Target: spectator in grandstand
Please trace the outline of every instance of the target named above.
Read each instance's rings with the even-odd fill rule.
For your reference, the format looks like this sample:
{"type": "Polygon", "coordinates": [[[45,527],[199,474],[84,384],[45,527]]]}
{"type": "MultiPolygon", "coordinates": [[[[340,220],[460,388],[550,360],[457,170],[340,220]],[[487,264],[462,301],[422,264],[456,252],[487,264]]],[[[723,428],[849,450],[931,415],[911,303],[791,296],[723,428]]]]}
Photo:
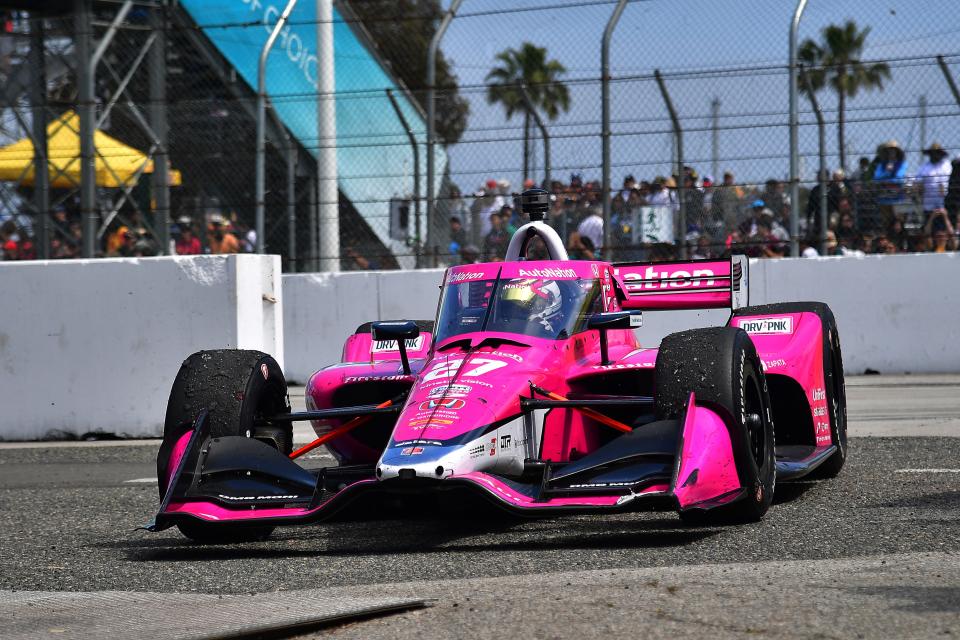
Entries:
{"type": "Polygon", "coordinates": [[[230,232],[229,223],[221,218],[213,221],[208,231],[208,244],[211,254],[229,254],[238,253],[240,249],[239,243],[235,235],[230,232]]]}
{"type": "Polygon", "coordinates": [[[591,250],[603,249],[603,226],[602,207],[598,206],[593,206],[588,210],[587,214],[579,224],[577,230],[581,238],[588,239],[592,245],[591,250]]]}
{"type": "Polygon", "coordinates": [[[459,260],[461,249],[468,243],[466,233],[463,227],[460,217],[456,215],[452,215],[449,219],[449,235],[450,241],[448,247],[448,252],[455,265],[459,260]]]}
{"type": "Polygon", "coordinates": [[[483,245],[483,253],[485,261],[499,261],[504,259],[511,236],[507,231],[505,227],[505,221],[498,210],[489,214],[488,221],[489,219],[490,230],[484,238],[483,245]]]}
{"type": "Polygon", "coordinates": [[[956,241],[955,229],[948,216],[945,208],[938,208],[931,212],[924,228],[924,233],[930,237],[932,242],[932,251],[938,253],[956,250],[957,246],[956,241]]]}
{"type": "Polygon", "coordinates": [[[784,256],[786,247],[773,235],[772,228],[773,214],[768,208],[764,208],[764,213],[757,222],[757,230],[755,236],[758,243],[759,252],[761,257],[775,258],[784,256]]]}
{"type": "Polygon", "coordinates": [[[348,271],[358,271],[375,270],[379,268],[378,263],[367,258],[360,252],[352,246],[347,246],[344,252],[344,259],[342,263],[343,270],[348,271]]]}
{"type": "Polygon", "coordinates": [[[568,254],[571,260],[596,260],[595,246],[590,238],[582,235],[577,231],[572,231],[570,235],[568,243],[568,254]]]}
{"type": "Polygon", "coordinates": [[[886,236],[888,240],[894,247],[897,253],[910,251],[910,237],[904,226],[903,218],[900,216],[896,216],[887,229],[886,236]]]}
{"type": "Polygon", "coordinates": [[[471,214],[474,219],[478,220],[479,224],[479,233],[480,237],[484,237],[491,231],[490,218],[491,214],[499,212],[505,203],[504,199],[499,193],[497,181],[489,178],[486,182],[486,186],[475,194],[475,199],[471,207],[471,214]]]}
{"type": "Polygon", "coordinates": [[[478,248],[472,244],[467,244],[462,247],[460,253],[460,264],[474,264],[479,261],[480,253],[478,248]]]}
{"type": "Polygon", "coordinates": [[[713,190],[712,201],[712,217],[716,223],[720,223],[725,231],[730,232],[735,231],[739,223],[739,215],[740,207],[743,196],[743,191],[740,186],[735,183],[733,174],[728,171],[723,174],[723,183],[713,190]]]}
{"type": "Polygon", "coordinates": [[[2,258],[5,261],[19,260],[19,247],[17,241],[12,239],[8,239],[3,242],[2,249],[3,249],[2,258]]]}
{"type": "Polygon", "coordinates": [[[858,163],[858,167],[850,177],[853,183],[861,182],[868,182],[872,180],[873,175],[873,171],[871,171],[871,164],[870,159],[864,156],[859,158],[858,163]]]}
{"type": "Polygon", "coordinates": [[[945,197],[944,205],[952,222],[956,226],[960,226],[960,157],[956,157],[951,164],[951,174],[948,182],[947,193],[945,197]]]}
{"type": "Polygon", "coordinates": [[[713,241],[709,234],[705,233],[700,233],[696,240],[696,243],[694,249],[691,253],[691,259],[709,259],[717,257],[714,252],[713,241]]]}
{"type": "Polygon", "coordinates": [[[503,205],[500,212],[505,221],[506,229],[508,233],[513,234],[516,230],[518,228],[523,225],[526,221],[521,218],[520,213],[509,203],[503,205]]]}
{"type": "Polygon", "coordinates": [[[179,233],[175,240],[175,250],[178,255],[199,255],[203,252],[199,238],[195,235],[190,218],[181,218],[179,222],[179,233]]]}
{"type": "Polygon", "coordinates": [[[620,198],[625,202],[629,199],[630,195],[637,186],[637,183],[633,175],[628,175],[624,178],[621,191],[619,193],[620,198]]]}
{"type": "Polygon", "coordinates": [[[895,212],[895,206],[903,202],[905,198],[904,185],[907,166],[904,151],[894,139],[880,145],[877,149],[877,157],[874,162],[876,167],[873,178],[876,188],[876,202],[879,207],[882,225],[887,226],[892,222],[895,212]]]}
{"type": "Polygon", "coordinates": [[[776,179],[772,178],[766,181],[764,191],[761,197],[764,201],[766,205],[773,213],[775,218],[782,218],[785,207],[789,206],[790,202],[789,196],[785,192],[784,183],[776,179]]]}
{"type": "MultiPolygon", "coordinates": [[[[948,154],[939,143],[935,142],[923,151],[930,159],[920,167],[917,173],[915,186],[924,212],[924,220],[929,222],[934,212],[938,212],[944,208],[950,178],[952,171],[952,165],[948,158],[948,154]]],[[[940,225],[942,220],[948,220],[947,216],[937,215],[935,224],[940,225]]]]}
{"type": "Polygon", "coordinates": [[[847,249],[854,249],[860,245],[861,235],[858,231],[851,211],[845,210],[840,216],[835,232],[836,238],[839,244],[847,249]]]}
{"type": "Polygon", "coordinates": [[[697,187],[695,172],[691,170],[685,174],[684,181],[684,199],[686,214],[687,230],[695,229],[700,232],[705,228],[707,221],[705,218],[704,195],[702,191],[697,187]]]}

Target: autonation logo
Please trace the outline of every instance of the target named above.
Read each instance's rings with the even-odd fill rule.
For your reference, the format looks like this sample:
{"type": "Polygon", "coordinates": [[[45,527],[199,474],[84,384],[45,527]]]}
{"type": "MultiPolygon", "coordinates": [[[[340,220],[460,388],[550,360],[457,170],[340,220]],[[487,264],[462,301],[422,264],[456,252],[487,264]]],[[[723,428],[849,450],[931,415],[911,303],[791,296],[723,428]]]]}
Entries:
{"type": "Polygon", "coordinates": [[[526,269],[521,268],[518,272],[519,277],[553,278],[576,278],[577,274],[574,269],[550,268],[526,269]]]}

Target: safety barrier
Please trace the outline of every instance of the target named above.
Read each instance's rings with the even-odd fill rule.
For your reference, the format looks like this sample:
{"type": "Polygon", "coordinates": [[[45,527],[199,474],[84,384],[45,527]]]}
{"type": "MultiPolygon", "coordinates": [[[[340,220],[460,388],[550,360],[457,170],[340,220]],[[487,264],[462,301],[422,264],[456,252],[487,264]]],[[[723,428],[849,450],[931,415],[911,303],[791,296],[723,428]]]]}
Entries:
{"type": "Polygon", "coordinates": [[[280,260],[277,256],[236,255],[0,263],[0,289],[3,293],[0,328],[0,439],[11,440],[77,436],[96,431],[134,436],[160,435],[171,384],[185,356],[199,349],[239,347],[269,351],[282,359],[283,334],[280,260]]]}

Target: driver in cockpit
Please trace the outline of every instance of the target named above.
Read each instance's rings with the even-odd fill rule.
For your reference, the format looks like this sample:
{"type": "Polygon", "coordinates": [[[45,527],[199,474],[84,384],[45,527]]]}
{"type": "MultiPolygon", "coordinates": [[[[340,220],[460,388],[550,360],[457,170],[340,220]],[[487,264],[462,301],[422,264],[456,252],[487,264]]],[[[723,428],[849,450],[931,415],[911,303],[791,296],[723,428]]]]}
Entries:
{"type": "Polygon", "coordinates": [[[555,338],[560,330],[564,328],[563,315],[563,300],[560,287],[555,280],[546,280],[535,278],[515,278],[503,283],[498,315],[500,322],[514,331],[534,335],[540,334],[546,337],[555,338]]]}

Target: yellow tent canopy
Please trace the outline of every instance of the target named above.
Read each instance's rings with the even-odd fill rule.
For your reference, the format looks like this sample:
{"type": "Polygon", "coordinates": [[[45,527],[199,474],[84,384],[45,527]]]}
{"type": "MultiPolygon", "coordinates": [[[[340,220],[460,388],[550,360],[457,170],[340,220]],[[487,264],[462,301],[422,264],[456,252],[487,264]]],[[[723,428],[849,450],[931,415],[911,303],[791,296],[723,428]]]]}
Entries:
{"type": "MultiPolygon", "coordinates": [[[[154,169],[153,161],[142,152],[121,142],[98,129],[94,134],[96,183],[100,187],[114,188],[133,185],[141,168],[143,173],[152,173],[154,169]]],[[[74,111],[67,111],[58,118],[50,122],[47,127],[50,186],[54,188],[74,188],[79,185],[81,168],[80,155],[79,117],[74,111]]],[[[34,166],[34,147],[31,138],[25,138],[0,149],[0,181],[16,181],[25,186],[33,186],[35,177],[34,166]]],[[[170,170],[168,183],[172,186],[181,185],[180,171],[170,170]]]]}

